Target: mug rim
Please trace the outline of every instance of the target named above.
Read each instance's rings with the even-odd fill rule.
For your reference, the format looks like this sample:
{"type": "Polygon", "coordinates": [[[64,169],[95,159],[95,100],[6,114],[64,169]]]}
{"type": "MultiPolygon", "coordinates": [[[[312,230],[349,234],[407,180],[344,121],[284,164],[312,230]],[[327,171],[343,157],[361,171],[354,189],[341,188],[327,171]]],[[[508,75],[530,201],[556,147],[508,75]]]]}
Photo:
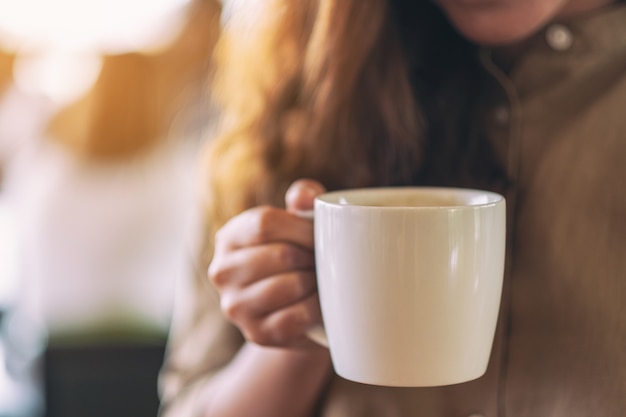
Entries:
{"type": "Polygon", "coordinates": [[[496,192],[472,188],[454,187],[422,186],[402,186],[388,187],[367,187],[329,191],[319,195],[315,198],[316,202],[333,207],[352,207],[365,209],[388,210],[414,210],[469,209],[482,208],[494,206],[505,202],[505,197],[496,192]],[[342,201],[342,197],[346,198],[364,196],[373,194],[394,195],[403,196],[416,193],[421,194],[434,194],[442,196],[448,194],[461,195],[466,204],[432,205],[425,206],[413,205],[393,205],[385,206],[360,203],[346,200],[342,201]],[[474,203],[470,200],[474,198],[474,203]]]}

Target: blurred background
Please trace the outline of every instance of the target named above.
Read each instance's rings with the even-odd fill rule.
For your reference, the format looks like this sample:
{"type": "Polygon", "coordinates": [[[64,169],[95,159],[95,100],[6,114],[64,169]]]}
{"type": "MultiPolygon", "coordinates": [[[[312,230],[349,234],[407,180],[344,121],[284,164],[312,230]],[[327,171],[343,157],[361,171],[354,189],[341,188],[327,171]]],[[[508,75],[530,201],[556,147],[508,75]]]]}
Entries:
{"type": "Polygon", "coordinates": [[[213,121],[206,83],[212,49],[219,32],[220,2],[211,0],[0,0],[0,417],[155,416],[157,412],[157,374],[161,364],[177,279],[192,272],[198,219],[196,195],[196,160],[213,121]]]}

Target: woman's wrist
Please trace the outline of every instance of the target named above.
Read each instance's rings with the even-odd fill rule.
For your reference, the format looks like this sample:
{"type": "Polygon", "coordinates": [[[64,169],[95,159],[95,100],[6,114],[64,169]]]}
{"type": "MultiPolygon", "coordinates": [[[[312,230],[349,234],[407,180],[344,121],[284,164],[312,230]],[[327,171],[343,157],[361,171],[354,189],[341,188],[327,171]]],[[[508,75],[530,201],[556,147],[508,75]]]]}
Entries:
{"type": "Polygon", "coordinates": [[[330,376],[332,367],[328,350],[322,347],[315,347],[303,349],[295,348],[281,348],[265,347],[247,342],[241,349],[236,358],[211,381],[211,388],[203,402],[208,406],[206,416],[235,416],[248,415],[277,417],[284,416],[308,416],[314,408],[322,391],[330,376]]]}

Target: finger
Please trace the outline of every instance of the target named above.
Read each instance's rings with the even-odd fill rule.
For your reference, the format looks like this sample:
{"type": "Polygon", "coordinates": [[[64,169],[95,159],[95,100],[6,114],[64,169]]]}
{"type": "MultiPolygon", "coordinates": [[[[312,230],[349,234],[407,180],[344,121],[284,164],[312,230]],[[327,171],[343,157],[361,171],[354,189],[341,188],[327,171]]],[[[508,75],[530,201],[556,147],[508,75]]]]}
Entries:
{"type": "Polygon", "coordinates": [[[209,279],[218,289],[231,286],[235,286],[241,288],[271,276],[285,273],[289,271],[312,269],[315,265],[314,252],[300,246],[284,243],[273,243],[265,245],[246,247],[215,256],[209,267],[208,274],[209,279]]]}
{"type": "Polygon", "coordinates": [[[220,301],[223,314],[231,321],[243,327],[251,327],[268,315],[302,301],[312,294],[316,289],[315,274],[311,271],[283,274],[267,278],[241,290],[230,289],[222,293],[220,301]]]}
{"type": "Polygon", "coordinates": [[[296,344],[302,341],[305,337],[307,330],[316,324],[321,323],[321,314],[317,292],[314,292],[302,301],[275,312],[267,316],[259,322],[258,326],[252,328],[253,331],[245,335],[249,340],[260,345],[271,346],[288,346],[296,344]]]}
{"type": "Polygon", "coordinates": [[[302,179],[294,182],[287,191],[285,198],[288,211],[293,212],[308,210],[312,210],[315,197],[325,192],[323,185],[315,181],[307,179],[302,179]]]}
{"type": "Polygon", "coordinates": [[[258,317],[268,315],[302,301],[316,291],[317,286],[315,273],[312,271],[304,271],[292,272],[273,276],[262,280],[242,290],[240,297],[240,301],[246,305],[250,314],[258,317]]]}
{"type": "Polygon", "coordinates": [[[293,243],[309,249],[313,249],[313,226],[311,222],[279,208],[263,206],[248,210],[232,219],[218,231],[215,238],[216,252],[232,250],[244,247],[279,242],[293,243]]]}

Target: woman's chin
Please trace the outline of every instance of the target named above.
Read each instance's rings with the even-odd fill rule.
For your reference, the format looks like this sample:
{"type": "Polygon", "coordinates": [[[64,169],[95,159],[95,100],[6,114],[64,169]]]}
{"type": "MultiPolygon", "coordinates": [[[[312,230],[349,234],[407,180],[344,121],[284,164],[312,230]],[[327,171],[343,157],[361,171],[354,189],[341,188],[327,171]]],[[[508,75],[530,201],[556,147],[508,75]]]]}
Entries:
{"type": "Polygon", "coordinates": [[[455,24],[458,31],[469,40],[478,44],[488,46],[503,46],[517,44],[522,42],[533,34],[539,27],[526,28],[504,27],[500,25],[479,25],[481,26],[455,24]]]}
{"type": "Polygon", "coordinates": [[[549,21],[556,11],[558,2],[553,1],[539,2],[532,0],[527,0],[526,7],[520,7],[520,2],[510,2],[504,5],[495,2],[493,7],[472,7],[460,2],[452,0],[440,0],[438,2],[459,32],[468,39],[479,44],[495,46],[502,46],[519,43],[530,37],[538,30],[549,21]]]}

